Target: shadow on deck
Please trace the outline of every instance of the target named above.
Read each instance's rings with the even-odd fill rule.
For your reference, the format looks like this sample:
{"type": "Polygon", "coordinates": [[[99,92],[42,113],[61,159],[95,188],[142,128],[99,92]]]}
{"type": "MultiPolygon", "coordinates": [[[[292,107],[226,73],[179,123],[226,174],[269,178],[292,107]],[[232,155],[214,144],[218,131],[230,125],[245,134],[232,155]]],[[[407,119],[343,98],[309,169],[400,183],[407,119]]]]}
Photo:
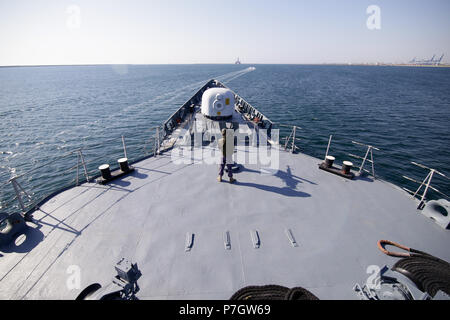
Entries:
{"type": "MultiPolygon", "coordinates": [[[[293,197],[308,197],[312,196],[308,193],[296,190],[298,184],[301,183],[306,182],[310,184],[317,185],[316,183],[300,177],[293,175],[291,170],[289,166],[287,166],[286,171],[279,170],[273,175],[278,178],[279,178],[284,182],[286,186],[282,187],[273,186],[248,182],[242,182],[238,180],[235,184],[238,186],[253,187],[264,191],[276,193],[284,196],[293,197]]],[[[256,173],[260,174],[260,171],[246,168],[242,166],[242,171],[247,172],[256,173]]]]}

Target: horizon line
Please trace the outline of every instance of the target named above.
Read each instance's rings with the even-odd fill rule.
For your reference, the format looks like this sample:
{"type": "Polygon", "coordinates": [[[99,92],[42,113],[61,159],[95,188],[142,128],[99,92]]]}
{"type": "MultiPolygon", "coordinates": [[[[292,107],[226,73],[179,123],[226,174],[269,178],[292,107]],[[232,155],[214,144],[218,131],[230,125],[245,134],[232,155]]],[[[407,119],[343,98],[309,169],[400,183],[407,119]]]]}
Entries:
{"type": "Polygon", "coordinates": [[[360,62],[356,63],[350,62],[331,62],[327,63],[243,63],[239,64],[229,63],[97,63],[75,64],[38,64],[6,65],[0,65],[0,68],[27,67],[47,67],[70,66],[112,66],[116,65],[121,66],[134,66],[157,65],[238,65],[242,66],[251,65],[318,65],[354,66],[428,66],[433,67],[446,66],[450,66],[450,64],[444,63],[439,64],[441,65],[424,65],[405,63],[397,63],[375,62],[360,62]]]}

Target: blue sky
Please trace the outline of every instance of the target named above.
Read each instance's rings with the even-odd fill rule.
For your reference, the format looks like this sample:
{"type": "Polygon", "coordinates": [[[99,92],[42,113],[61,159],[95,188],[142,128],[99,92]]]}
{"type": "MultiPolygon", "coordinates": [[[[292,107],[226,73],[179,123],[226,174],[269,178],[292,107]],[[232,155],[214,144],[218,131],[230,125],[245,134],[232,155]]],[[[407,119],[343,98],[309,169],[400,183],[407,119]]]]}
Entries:
{"type": "MultiPolygon", "coordinates": [[[[71,64],[155,64],[178,63],[231,63],[239,56],[244,63],[340,63],[407,62],[414,57],[429,58],[433,55],[450,54],[450,1],[446,0],[339,0],[280,0],[276,1],[252,0],[203,1],[157,0],[100,1],[60,0],[0,0],[0,65],[71,64]],[[369,30],[365,24],[369,16],[366,12],[368,5],[378,5],[381,11],[381,30],[369,30]]],[[[446,55],[443,61],[450,61],[446,55]]]]}

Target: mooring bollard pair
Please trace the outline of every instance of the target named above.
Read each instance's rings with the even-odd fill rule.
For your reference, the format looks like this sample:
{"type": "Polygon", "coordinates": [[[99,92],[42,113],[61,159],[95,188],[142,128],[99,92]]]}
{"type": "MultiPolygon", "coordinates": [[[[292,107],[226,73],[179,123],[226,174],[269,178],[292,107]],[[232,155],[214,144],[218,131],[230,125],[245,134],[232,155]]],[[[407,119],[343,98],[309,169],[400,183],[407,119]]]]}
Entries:
{"type": "MultiPolygon", "coordinates": [[[[349,161],[344,161],[343,163],[342,170],[341,168],[342,173],[348,175],[353,165],[353,163],[349,161]]],[[[335,157],[327,155],[325,161],[325,166],[328,168],[332,168],[333,162],[335,161],[335,157]]]]}
{"type": "MultiPolygon", "coordinates": [[[[104,164],[98,167],[101,173],[102,178],[106,180],[108,180],[112,179],[112,177],[109,164],[104,164]]],[[[126,158],[119,158],[118,161],[120,168],[121,171],[124,172],[128,172],[130,169],[128,165],[128,159],[126,158]]]]}

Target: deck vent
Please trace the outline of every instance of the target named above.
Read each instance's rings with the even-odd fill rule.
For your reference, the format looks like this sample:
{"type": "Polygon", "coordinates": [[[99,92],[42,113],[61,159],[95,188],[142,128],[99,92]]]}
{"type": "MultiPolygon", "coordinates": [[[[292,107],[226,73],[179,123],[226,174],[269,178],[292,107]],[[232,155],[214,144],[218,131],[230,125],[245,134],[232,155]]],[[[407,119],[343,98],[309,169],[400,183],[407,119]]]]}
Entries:
{"type": "Polygon", "coordinates": [[[235,102],[234,95],[231,90],[224,88],[212,88],[207,90],[203,93],[202,100],[201,111],[203,115],[214,120],[220,120],[225,119],[231,117],[234,109],[235,102]]]}

